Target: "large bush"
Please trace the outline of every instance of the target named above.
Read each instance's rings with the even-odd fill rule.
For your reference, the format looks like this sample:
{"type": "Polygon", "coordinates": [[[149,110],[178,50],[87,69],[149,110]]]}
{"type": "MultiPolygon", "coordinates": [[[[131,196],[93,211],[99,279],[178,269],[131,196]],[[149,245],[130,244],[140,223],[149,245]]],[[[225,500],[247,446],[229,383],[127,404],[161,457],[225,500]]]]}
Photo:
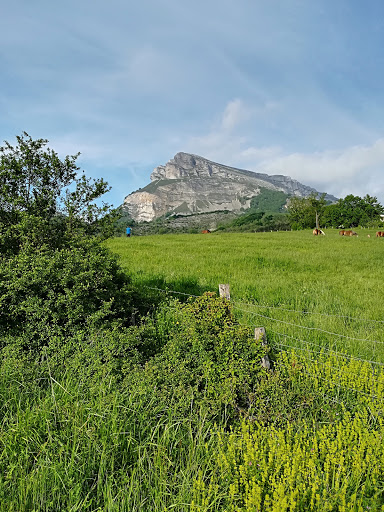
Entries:
{"type": "Polygon", "coordinates": [[[120,269],[115,258],[95,240],[73,240],[72,246],[54,250],[45,247],[35,248],[26,248],[13,257],[3,258],[0,262],[0,327],[3,334],[22,336],[29,348],[45,345],[50,337],[59,335],[68,336],[81,329],[87,329],[91,325],[105,323],[118,318],[123,324],[128,322],[133,307],[128,277],[120,269]]]}

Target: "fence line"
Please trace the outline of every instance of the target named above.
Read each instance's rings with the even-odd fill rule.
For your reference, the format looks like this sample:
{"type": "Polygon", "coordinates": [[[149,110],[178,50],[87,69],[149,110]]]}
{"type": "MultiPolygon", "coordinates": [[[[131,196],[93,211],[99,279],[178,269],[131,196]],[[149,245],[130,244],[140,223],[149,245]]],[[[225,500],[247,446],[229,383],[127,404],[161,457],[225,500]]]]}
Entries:
{"type": "MultiPolygon", "coordinates": [[[[351,388],[343,385],[336,382],[331,381],[333,386],[350,391],[362,394],[372,398],[376,398],[382,402],[384,401],[384,397],[379,397],[371,393],[354,388],[351,388]]],[[[329,384],[330,380],[320,374],[315,375],[308,372],[306,368],[304,373],[316,379],[320,379],[329,384]]],[[[293,349],[297,349],[305,352],[305,349],[301,349],[297,347],[291,347],[291,346],[279,343],[278,346],[293,349]]],[[[327,366],[327,368],[339,372],[343,369],[337,367],[331,366],[327,366]]],[[[304,364],[308,361],[319,363],[319,361],[314,359],[309,358],[305,357],[304,364]]]]}
{"type": "Polygon", "coordinates": [[[366,342],[383,344],[384,341],[372,340],[352,337],[345,335],[325,330],[315,327],[302,326],[302,325],[289,322],[264,315],[250,311],[248,311],[238,308],[233,308],[236,310],[241,311],[248,314],[277,322],[296,327],[296,328],[300,328],[312,331],[316,331],[320,332],[334,336],[338,336],[347,339],[358,341],[366,342]]]}
{"type": "Polygon", "coordinates": [[[253,307],[263,309],[274,309],[297,314],[310,315],[315,315],[329,317],[344,319],[352,320],[357,322],[376,323],[384,324],[384,320],[378,320],[363,318],[352,317],[347,315],[340,315],[324,313],[307,311],[291,309],[287,309],[279,306],[263,305],[251,303],[245,303],[238,301],[232,301],[233,305],[237,305],[237,304],[248,307],[253,307]]]}
{"type": "MultiPolygon", "coordinates": [[[[274,309],[297,314],[310,315],[314,315],[327,317],[344,319],[351,320],[357,322],[376,323],[380,324],[384,324],[384,320],[379,320],[363,318],[359,318],[346,315],[340,315],[324,313],[307,311],[291,309],[287,309],[282,307],[277,306],[273,306],[266,304],[263,305],[251,303],[244,303],[240,301],[231,300],[231,302],[237,310],[237,304],[242,305],[248,307],[253,307],[261,309],[274,309]]],[[[148,286],[149,285],[142,285],[147,288],[165,293],[169,293],[181,295],[188,297],[192,297],[197,298],[201,295],[196,295],[179,291],[148,286]]]]}
{"type": "MultiPolygon", "coordinates": [[[[325,352],[332,356],[339,358],[352,360],[370,364],[380,368],[384,367],[384,363],[374,361],[342,352],[343,351],[334,350],[309,341],[298,338],[291,335],[274,331],[270,329],[271,333],[281,337],[289,338],[300,343],[307,345],[306,349],[295,345],[284,344],[276,341],[273,345],[277,346],[314,354],[321,354],[325,352]],[[311,346],[321,350],[314,350],[311,346]]],[[[383,344],[383,341],[366,339],[362,338],[357,338],[329,331],[315,327],[310,327],[274,318],[269,316],[239,308],[235,304],[242,304],[241,302],[231,301],[234,306],[234,311],[240,311],[247,314],[294,327],[304,329],[308,331],[315,331],[345,339],[376,344],[383,344]]],[[[196,295],[179,291],[159,288],[145,285],[146,288],[168,294],[175,294],[187,297],[199,298],[202,295],[196,295]]],[[[279,309],[283,311],[299,313],[298,311],[275,307],[271,307],[271,309],[279,309]]],[[[307,357],[306,360],[321,364],[325,364],[320,361],[307,357]]],[[[239,323],[246,327],[261,327],[256,325],[239,323]]],[[[357,321],[360,319],[344,316],[338,318],[348,318],[357,321]]],[[[319,313],[318,315],[339,317],[336,315],[328,315],[319,313]]],[[[339,368],[332,366],[327,367],[339,371],[339,368]]],[[[253,306],[268,308],[268,306],[261,306],[255,305],[253,306]]],[[[350,388],[353,391],[359,392],[360,391],[350,388]]],[[[382,323],[381,321],[371,321],[373,322],[382,323]]],[[[366,318],[361,321],[369,321],[366,318]]]]}
{"type": "MultiPolygon", "coordinates": [[[[320,349],[320,351],[312,351],[316,353],[326,352],[336,357],[343,358],[347,358],[379,366],[384,367],[384,363],[379,362],[366,359],[362,358],[333,349],[305,340],[289,335],[289,334],[277,332],[273,330],[269,329],[269,333],[275,334],[281,337],[289,338],[294,340],[320,349]]],[[[254,324],[252,325],[241,323],[238,324],[244,327],[258,327],[254,324]]],[[[289,345],[290,348],[297,348],[300,350],[305,350],[300,348],[295,345],[289,345]]]]}
{"type": "MultiPolygon", "coordinates": [[[[384,363],[374,361],[365,359],[335,350],[324,347],[321,345],[306,341],[292,336],[284,333],[280,333],[272,330],[269,330],[271,333],[298,341],[305,344],[313,346],[329,353],[331,353],[337,357],[349,358],[355,360],[369,363],[374,365],[383,366],[384,368],[384,363]]],[[[245,325],[244,323],[240,325],[245,325]]]]}
{"type": "Polygon", "coordinates": [[[153,290],[159,291],[165,293],[169,293],[182,295],[187,297],[191,297],[198,298],[202,296],[200,295],[195,295],[177,291],[173,290],[157,288],[158,287],[151,287],[147,285],[143,285],[147,288],[153,290]]]}

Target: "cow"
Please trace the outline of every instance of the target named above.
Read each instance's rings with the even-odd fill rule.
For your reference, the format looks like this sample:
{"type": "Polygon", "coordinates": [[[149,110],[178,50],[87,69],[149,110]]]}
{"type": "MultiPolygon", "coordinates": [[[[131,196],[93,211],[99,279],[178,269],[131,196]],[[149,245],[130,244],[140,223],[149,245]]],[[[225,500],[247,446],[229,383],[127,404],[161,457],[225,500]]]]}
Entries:
{"type": "Polygon", "coordinates": [[[206,230],[202,230],[201,233],[203,234],[207,234],[211,233],[211,231],[207,229],[206,230]]]}
{"type": "Polygon", "coordinates": [[[325,237],[325,233],[320,229],[316,228],[313,231],[313,235],[317,236],[318,235],[324,235],[325,237]]]}
{"type": "Polygon", "coordinates": [[[356,232],[352,230],[347,230],[343,231],[343,236],[358,236],[356,232]]]}
{"type": "Polygon", "coordinates": [[[376,232],[376,237],[384,237],[384,233],[383,231],[380,231],[376,232]]]}

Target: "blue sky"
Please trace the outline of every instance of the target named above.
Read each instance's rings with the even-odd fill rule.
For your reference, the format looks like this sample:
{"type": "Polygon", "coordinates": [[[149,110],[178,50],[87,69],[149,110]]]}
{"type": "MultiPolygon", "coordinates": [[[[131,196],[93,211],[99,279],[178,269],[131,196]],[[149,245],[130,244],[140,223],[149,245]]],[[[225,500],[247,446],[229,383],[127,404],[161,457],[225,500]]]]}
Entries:
{"type": "Polygon", "coordinates": [[[179,151],[190,152],[224,164],[270,174],[283,174],[342,198],[348,194],[376,196],[384,204],[384,5],[383,1],[331,0],[128,0],[69,0],[65,2],[15,0],[4,4],[0,18],[0,139],[15,143],[15,136],[26,130],[33,138],[47,138],[50,146],[62,156],[82,152],[78,162],[88,176],[105,178],[113,188],[104,199],[118,207],[126,195],[146,185],[154,167],[165,163],[179,151]]]}

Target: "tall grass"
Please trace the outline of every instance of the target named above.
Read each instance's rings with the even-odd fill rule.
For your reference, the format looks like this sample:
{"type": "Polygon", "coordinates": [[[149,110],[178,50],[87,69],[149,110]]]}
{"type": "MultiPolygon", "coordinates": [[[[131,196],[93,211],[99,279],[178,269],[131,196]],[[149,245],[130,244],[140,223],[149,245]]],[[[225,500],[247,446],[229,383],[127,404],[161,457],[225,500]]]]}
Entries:
{"type": "Polygon", "coordinates": [[[80,382],[69,372],[58,381],[48,375],[45,381],[29,378],[22,383],[22,377],[11,372],[0,376],[0,389],[3,419],[0,429],[0,511],[123,511],[148,512],[169,510],[184,510],[185,504],[191,503],[193,485],[198,473],[209,461],[213,439],[209,432],[210,425],[203,418],[181,418],[151,395],[142,396],[134,389],[112,390],[108,377],[100,381],[97,394],[88,390],[85,382],[80,382]]]}

